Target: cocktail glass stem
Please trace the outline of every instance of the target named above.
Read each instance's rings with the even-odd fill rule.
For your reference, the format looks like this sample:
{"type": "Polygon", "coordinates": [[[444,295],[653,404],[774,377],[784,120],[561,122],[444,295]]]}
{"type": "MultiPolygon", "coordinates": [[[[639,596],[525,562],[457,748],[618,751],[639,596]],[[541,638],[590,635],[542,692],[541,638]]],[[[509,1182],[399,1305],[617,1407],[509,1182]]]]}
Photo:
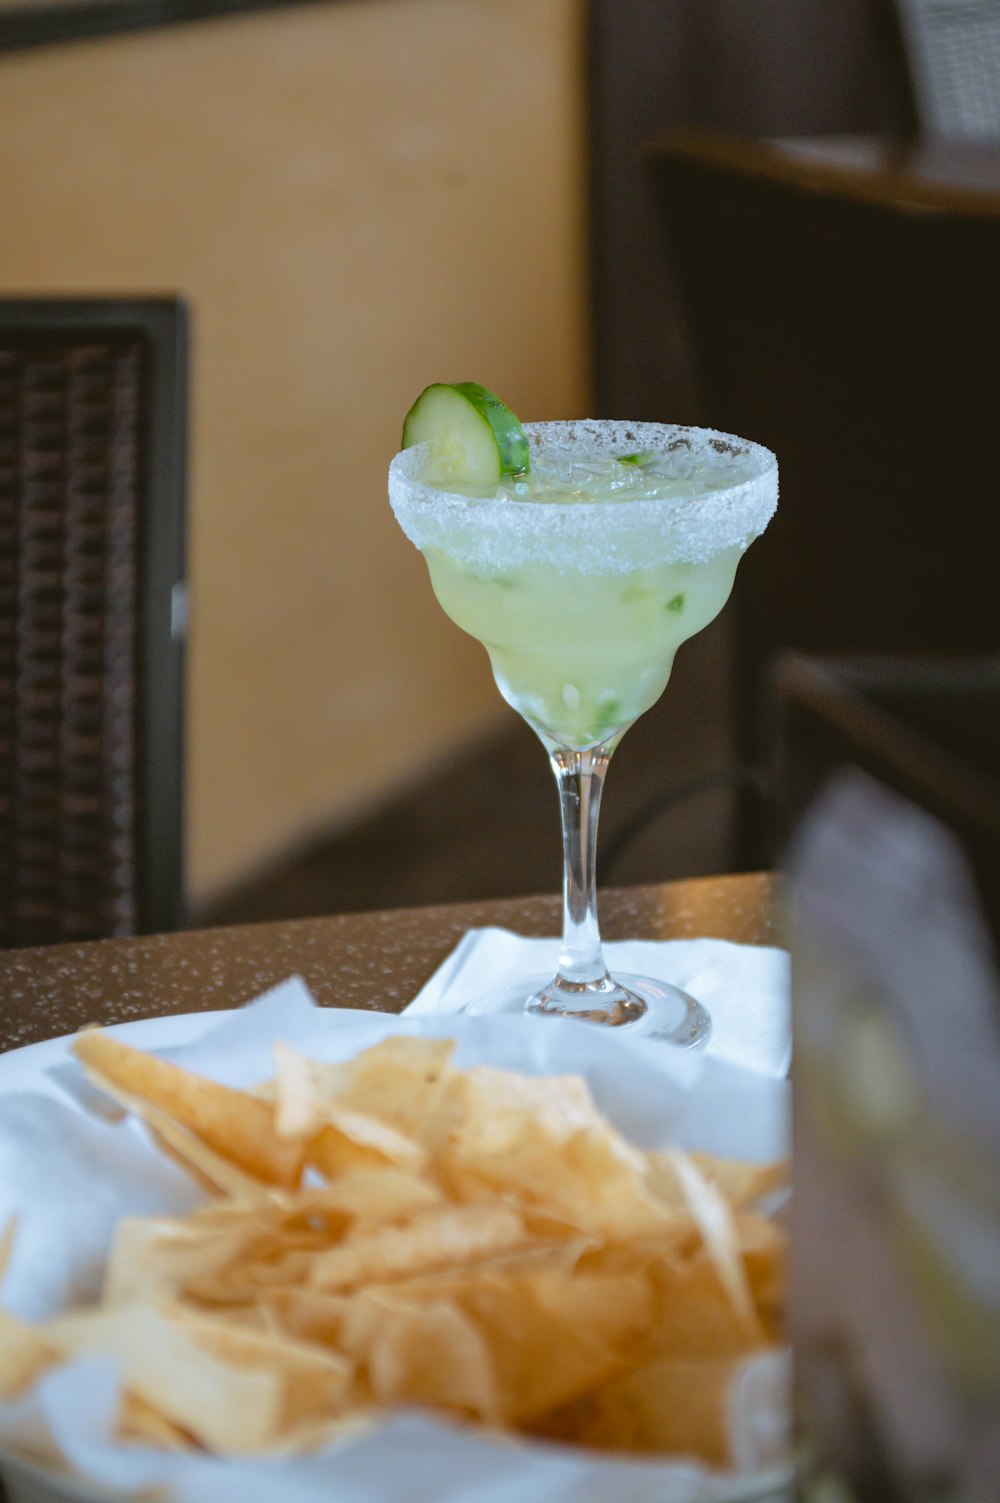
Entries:
{"type": "Polygon", "coordinates": [[[596,846],[601,797],[609,761],[616,741],[579,751],[547,743],[560,797],[564,859],[562,944],[557,973],[552,982],[528,999],[527,1008],[532,1012],[573,1017],[612,1026],[636,1021],[648,1011],[644,1001],[611,979],[603,955],[598,922],[596,880],[596,846]]]}
{"type": "Polygon", "coordinates": [[[560,800],[564,860],[562,948],[559,959],[559,979],[573,984],[592,983],[607,975],[599,932],[596,885],[596,847],[601,798],[611,754],[603,745],[588,750],[576,751],[558,748],[551,753],[550,762],[556,779],[560,800]]]}

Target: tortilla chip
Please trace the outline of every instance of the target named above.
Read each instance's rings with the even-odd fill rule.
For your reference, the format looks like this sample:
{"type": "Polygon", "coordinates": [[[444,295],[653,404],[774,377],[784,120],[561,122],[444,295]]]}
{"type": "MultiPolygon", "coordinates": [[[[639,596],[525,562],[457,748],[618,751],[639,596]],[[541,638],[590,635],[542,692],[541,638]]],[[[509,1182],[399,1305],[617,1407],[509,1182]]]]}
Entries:
{"type": "Polygon", "coordinates": [[[597,1448],[649,1454],[666,1454],[689,1458],[720,1468],[731,1464],[732,1452],[726,1399],[740,1363],[728,1358],[655,1361],[616,1378],[595,1389],[572,1405],[543,1417],[535,1431],[554,1439],[570,1438],[597,1448]]]}
{"type": "MultiPolygon", "coordinates": [[[[22,1393],[55,1359],[106,1351],[120,1364],[124,1385],[119,1429],[123,1442],[231,1456],[306,1456],[403,1404],[430,1407],[461,1420],[618,1450],[691,1456],[716,1466],[730,1463],[729,1409],[735,1376],[780,1333],[784,1306],[784,1229],[761,1212],[785,1184],[785,1165],[743,1165],[705,1155],[641,1152],[600,1115],[582,1079],[533,1077],[487,1066],[457,1070],[451,1042],[394,1036],[344,1064],[322,1064],[278,1045],[275,1082],[243,1093],[217,1085],[92,1032],[76,1041],[82,1063],[101,1088],[145,1121],[156,1142],[211,1192],[212,1199],[185,1217],[130,1218],[121,1223],[107,1264],[103,1304],[35,1329],[0,1315],[0,1396],[22,1393]]],[[[0,1275],[12,1233],[0,1237],[0,1275]]]]}
{"type": "Polygon", "coordinates": [[[222,1159],[233,1164],[261,1183],[291,1186],[299,1182],[305,1155],[302,1143],[280,1139],[275,1127],[275,1107],[251,1094],[224,1086],[186,1071],[177,1065],[131,1048],[96,1029],[79,1035],[73,1048],[94,1082],[113,1096],[124,1092],[131,1108],[153,1107],[189,1132],[222,1159]]]}
{"type": "Polygon", "coordinates": [[[20,1320],[0,1307],[0,1400],[11,1401],[20,1397],[55,1360],[53,1349],[44,1339],[40,1329],[20,1320]]]}
{"type": "Polygon", "coordinates": [[[382,1226],[353,1232],[337,1247],[316,1255],[309,1275],[311,1287],[328,1291],[347,1290],[364,1283],[381,1283],[404,1279],[435,1269],[481,1261],[526,1245],[529,1239],[523,1220],[514,1212],[505,1208],[450,1207],[430,1211],[403,1226],[382,1226]]]}

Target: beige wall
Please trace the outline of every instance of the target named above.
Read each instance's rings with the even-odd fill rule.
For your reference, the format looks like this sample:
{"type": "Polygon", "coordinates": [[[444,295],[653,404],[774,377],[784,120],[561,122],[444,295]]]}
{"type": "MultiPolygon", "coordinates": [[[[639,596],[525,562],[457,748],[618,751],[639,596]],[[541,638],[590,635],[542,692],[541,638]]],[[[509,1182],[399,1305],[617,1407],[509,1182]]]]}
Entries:
{"type": "Polygon", "coordinates": [[[582,301],[580,97],[577,0],[348,0],[0,57],[0,286],[6,291],[183,290],[194,312],[194,433],[190,528],[192,639],[189,667],[189,868],[194,898],[206,896],[314,828],[347,817],[498,714],[483,652],[447,622],[432,600],[419,555],[397,534],[385,497],[385,473],[406,407],[427,381],[477,379],[495,388],[526,418],[579,414],[587,406],[582,301]]]}

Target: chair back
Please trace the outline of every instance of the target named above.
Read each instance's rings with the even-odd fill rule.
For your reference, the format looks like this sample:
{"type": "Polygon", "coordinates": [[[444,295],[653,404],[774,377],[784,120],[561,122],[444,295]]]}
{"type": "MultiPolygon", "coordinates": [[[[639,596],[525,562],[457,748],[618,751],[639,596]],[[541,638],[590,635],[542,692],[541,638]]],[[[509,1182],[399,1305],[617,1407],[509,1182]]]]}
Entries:
{"type": "Polygon", "coordinates": [[[946,140],[975,140],[1000,143],[1000,0],[893,0],[921,134],[946,140]]]}
{"type": "MultiPolygon", "coordinates": [[[[741,565],[734,599],[738,750],[753,769],[763,767],[768,710],[764,687],[767,664],[778,650],[880,654],[987,653],[1000,649],[995,552],[1000,531],[994,438],[1000,402],[1000,199],[908,201],[900,181],[804,168],[775,149],[727,138],[675,133],[658,141],[650,158],[711,424],[768,444],[779,456],[781,499],[775,520],[741,565]]],[[[759,860],[765,854],[746,831],[740,861],[759,860]]]]}
{"type": "Polygon", "coordinates": [[[182,765],[186,375],[186,315],[178,299],[24,299],[0,300],[0,945],[11,946],[95,938],[177,928],[183,914],[182,765]]]}

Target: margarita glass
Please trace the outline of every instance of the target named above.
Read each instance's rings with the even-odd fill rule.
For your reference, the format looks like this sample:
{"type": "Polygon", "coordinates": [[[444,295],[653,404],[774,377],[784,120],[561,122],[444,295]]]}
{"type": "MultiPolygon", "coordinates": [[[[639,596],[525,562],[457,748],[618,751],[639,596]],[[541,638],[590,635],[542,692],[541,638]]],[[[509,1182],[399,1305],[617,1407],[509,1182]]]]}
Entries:
{"type": "Polygon", "coordinates": [[[579,421],[525,425],[531,459],[529,471],[484,488],[454,480],[425,443],[401,451],[390,464],[389,495],[400,527],[425,556],[436,596],[449,617],[486,647],[501,694],[533,727],[547,749],[560,792],[564,853],[564,921],[557,975],[526,984],[510,1000],[535,1013],[576,1017],[602,1025],[628,1025],[687,1046],[705,1042],[712,1026],[705,1010],[684,992],[649,978],[610,976],[602,954],[597,916],[595,862],[599,802],[609,759],[628,727],[659,698],[668,681],[677,647],[717,616],[730,594],[740,557],[769,521],[778,500],[775,456],[761,446],[713,431],[656,424],[579,421]]]}

